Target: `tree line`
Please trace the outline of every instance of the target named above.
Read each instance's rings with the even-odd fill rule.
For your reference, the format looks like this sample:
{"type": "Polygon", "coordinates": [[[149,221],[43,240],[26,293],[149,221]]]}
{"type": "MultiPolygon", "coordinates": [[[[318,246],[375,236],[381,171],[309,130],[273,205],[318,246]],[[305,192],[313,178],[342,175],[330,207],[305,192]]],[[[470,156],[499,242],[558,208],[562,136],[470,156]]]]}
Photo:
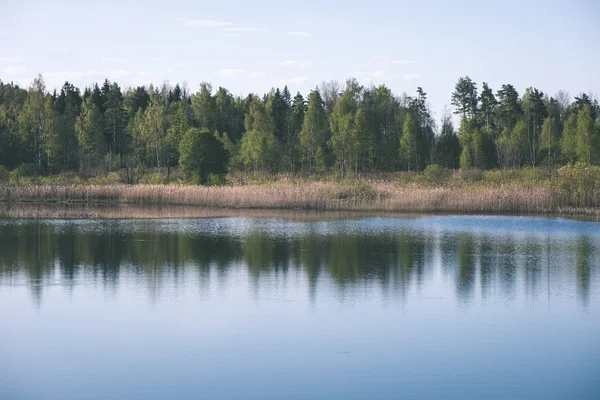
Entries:
{"type": "Polygon", "coordinates": [[[335,81],[325,82],[304,97],[300,92],[293,97],[288,88],[275,88],[263,95],[234,96],[222,86],[215,90],[209,83],[202,83],[195,94],[182,85],[140,86],[124,90],[115,82],[107,81],[81,90],[67,81],[59,91],[48,91],[40,74],[27,89],[0,80],[0,164],[8,169],[20,168],[31,173],[54,174],[73,172],[92,175],[100,172],[125,171],[130,182],[147,168],[161,168],[169,176],[172,167],[179,167],[186,179],[199,183],[206,183],[212,174],[224,174],[227,170],[314,175],[336,172],[342,178],[366,172],[389,171],[420,171],[432,163],[451,169],[485,169],[548,165],[553,166],[576,162],[600,164],[600,107],[593,96],[582,93],[573,99],[563,90],[552,97],[535,88],[527,88],[521,96],[511,84],[504,84],[495,92],[484,82],[479,93],[477,84],[468,77],[459,78],[451,97],[452,111],[460,116],[460,126],[455,130],[451,113],[447,109],[438,124],[434,119],[424,91],[420,86],[414,95],[396,95],[385,85],[367,87],[350,78],[343,85],[335,81]]]}

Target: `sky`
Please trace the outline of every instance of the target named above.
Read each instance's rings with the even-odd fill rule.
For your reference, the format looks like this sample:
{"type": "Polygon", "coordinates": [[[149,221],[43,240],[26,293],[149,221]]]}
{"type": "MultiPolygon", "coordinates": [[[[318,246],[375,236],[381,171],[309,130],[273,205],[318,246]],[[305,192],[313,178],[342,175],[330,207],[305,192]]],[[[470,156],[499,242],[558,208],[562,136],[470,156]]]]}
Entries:
{"type": "Polygon", "coordinates": [[[418,85],[425,90],[436,118],[440,117],[459,77],[470,76],[480,87],[485,80],[495,91],[504,83],[513,84],[521,94],[530,85],[552,95],[562,88],[574,95],[590,91],[600,94],[600,3],[596,0],[520,0],[488,1],[398,0],[344,1],[226,0],[218,1],[178,0],[144,1],[2,0],[0,7],[0,79],[27,86],[38,73],[42,73],[49,89],[60,88],[66,79],[81,88],[108,79],[119,83],[123,88],[150,83],[183,82],[194,92],[203,80],[228,89],[234,94],[261,93],[287,84],[292,92],[308,93],[323,81],[357,78],[364,85],[385,84],[397,94],[414,94],[418,85]]]}

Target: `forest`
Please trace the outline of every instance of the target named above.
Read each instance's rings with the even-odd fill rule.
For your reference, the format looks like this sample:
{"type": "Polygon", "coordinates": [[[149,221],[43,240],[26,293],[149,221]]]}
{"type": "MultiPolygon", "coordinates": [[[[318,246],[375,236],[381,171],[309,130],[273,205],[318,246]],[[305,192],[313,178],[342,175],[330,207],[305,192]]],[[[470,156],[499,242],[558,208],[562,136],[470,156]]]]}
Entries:
{"type": "Polygon", "coordinates": [[[468,77],[459,78],[449,98],[452,110],[445,109],[441,119],[435,121],[424,90],[419,86],[414,94],[395,94],[386,86],[363,86],[356,80],[324,82],[307,95],[290,93],[287,87],[274,89],[263,95],[234,96],[224,87],[215,88],[203,82],[195,93],[183,85],[142,86],[122,89],[117,82],[108,81],[81,89],[66,81],[60,90],[48,91],[42,76],[38,75],[27,89],[0,80],[0,182],[14,177],[70,174],[86,178],[116,173],[125,183],[138,183],[150,170],[180,182],[203,184],[224,183],[227,171],[308,176],[333,176],[343,179],[369,173],[405,171],[418,172],[431,165],[451,170],[513,169],[544,166],[554,168],[573,163],[591,165],[600,163],[600,107],[593,95],[582,93],[572,97],[564,90],[551,96],[532,86],[520,94],[513,85],[505,84],[495,90],[483,81],[481,88],[468,77]],[[453,114],[458,116],[459,126],[455,128],[453,114]]]}

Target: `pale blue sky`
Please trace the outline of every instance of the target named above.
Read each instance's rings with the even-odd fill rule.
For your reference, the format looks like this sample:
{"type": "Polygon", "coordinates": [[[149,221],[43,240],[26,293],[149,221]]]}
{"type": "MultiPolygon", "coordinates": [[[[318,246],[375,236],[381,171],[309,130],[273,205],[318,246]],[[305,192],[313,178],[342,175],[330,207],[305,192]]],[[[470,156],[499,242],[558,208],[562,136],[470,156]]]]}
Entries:
{"type": "Polygon", "coordinates": [[[66,79],[81,87],[106,78],[117,81],[124,87],[137,84],[185,81],[194,92],[201,81],[210,81],[214,87],[224,86],[236,94],[263,93],[273,87],[288,84],[292,92],[307,92],[324,80],[342,80],[356,76],[363,84],[384,83],[398,94],[404,91],[413,94],[417,86],[423,86],[438,118],[445,103],[449,104],[454,85],[458,77],[468,75],[479,84],[487,80],[495,91],[504,83],[512,83],[521,92],[530,85],[552,94],[563,88],[573,95],[583,91],[600,93],[600,2],[595,0],[549,1],[506,0],[493,2],[460,0],[398,1],[387,0],[355,1],[288,1],[259,0],[197,1],[191,0],[147,1],[2,0],[0,17],[0,79],[27,85],[38,72],[43,73],[49,88],[60,87],[66,79]]]}

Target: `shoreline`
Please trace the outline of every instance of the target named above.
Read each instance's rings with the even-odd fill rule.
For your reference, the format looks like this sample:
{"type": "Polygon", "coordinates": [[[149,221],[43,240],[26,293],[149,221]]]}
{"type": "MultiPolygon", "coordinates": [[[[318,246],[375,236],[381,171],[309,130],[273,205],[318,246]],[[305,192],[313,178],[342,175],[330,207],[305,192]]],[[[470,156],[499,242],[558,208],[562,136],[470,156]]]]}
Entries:
{"type": "Polygon", "coordinates": [[[291,183],[287,182],[233,186],[132,185],[0,185],[0,216],[23,218],[117,218],[128,210],[139,218],[196,217],[225,215],[230,216],[254,214],[314,214],[333,213],[381,215],[512,215],[517,216],[574,217],[596,220],[600,219],[600,209],[571,204],[549,187],[528,187],[512,185],[503,185],[488,187],[454,187],[448,186],[426,187],[420,185],[357,181],[348,183],[316,182],[291,183]]]}

